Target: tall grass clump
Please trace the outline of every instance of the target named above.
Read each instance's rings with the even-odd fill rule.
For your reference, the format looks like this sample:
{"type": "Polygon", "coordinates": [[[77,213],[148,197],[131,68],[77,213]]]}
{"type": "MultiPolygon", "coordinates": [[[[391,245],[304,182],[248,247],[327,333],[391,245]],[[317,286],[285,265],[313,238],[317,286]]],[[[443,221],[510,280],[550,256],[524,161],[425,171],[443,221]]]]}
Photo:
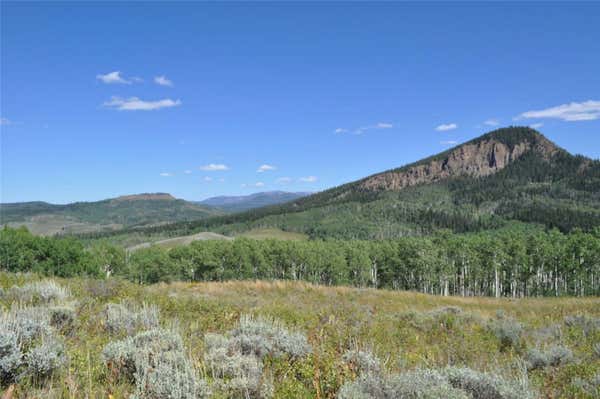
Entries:
{"type": "Polygon", "coordinates": [[[128,381],[134,383],[136,389],[130,399],[195,399],[207,397],[209,392],[205,383],[199,379],[194,368],[184,352],[184,347],[180,335],[173,331],[161,329],[154,329],[142,332],[122,340],[109,343],[102,352],[103,359],[115,379],[128,381]]]}
{"type": "Polygon", "coordinates": [[[136,330],[141,330],[158,328],[159,324],[159,310],[157,306],[145,304],[139,305],[123,302],[121,303],[110,303],[106,305],[104,312],[104,326],[108,332],[114,334],[122,333],[133,334],[136,330]]]}

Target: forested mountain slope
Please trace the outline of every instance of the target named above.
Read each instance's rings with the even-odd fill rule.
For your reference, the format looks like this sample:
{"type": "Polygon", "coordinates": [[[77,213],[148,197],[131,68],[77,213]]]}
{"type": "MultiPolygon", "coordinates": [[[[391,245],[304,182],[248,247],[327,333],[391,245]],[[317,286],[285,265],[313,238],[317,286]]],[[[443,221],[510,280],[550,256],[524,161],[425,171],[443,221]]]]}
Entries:
{"type": "Polygon", "coordinates": [[[130,195],[93,202],[79,202],[62,205],[58,205],[41,202],[28,202],[22,203],[0,204],[0,224],[25,225],[31,230],[41,234],[50,234],[82,231],[94,231],[119,228],[138,225],[158,224],[162,223],[201,219],[210,216],[224,214],[220,210],[175,198],[169,194],[163,193],[130,195]]]}
{"type": "Polygon", "coordinates": [[[477,231],[500,228],[515,221],[519,221],[567,231],[578,228],[588,231],[600,225],[600,161],[570,154],[553,143],[537,131],[527,127],[509,127],[496,130],[441,153],[406,166],[380,173],[287,203],[199,221],[161,226],[143,230],[147,234],[181,235],[210,229],[222,233],[233,233],[257,227],[277,227],[285,230],[303,232],[315,237],[360,238],[390,238],[408,235],[428,234],[440,229],[449,229],[455,232],[477,231]]]}

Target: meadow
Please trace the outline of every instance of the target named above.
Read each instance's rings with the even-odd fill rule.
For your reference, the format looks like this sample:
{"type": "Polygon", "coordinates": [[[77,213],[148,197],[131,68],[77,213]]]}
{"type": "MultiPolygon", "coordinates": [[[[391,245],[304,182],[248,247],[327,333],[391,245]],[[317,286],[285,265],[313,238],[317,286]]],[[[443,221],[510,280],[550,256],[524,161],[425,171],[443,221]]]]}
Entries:
{"type": "Polygon", "coordinates": [[[140,285],[120,279],[46,278],[32,273],[0,273],[2,313],[0,351],[3,388],[8,398],[336,398],[344,399],[373,398],[600,398],[600,301],[597,297],[504,299],[431,296],[419,293],[366,288],[320,286],[304,282],[276,281],[181,282],[140,285]]]}

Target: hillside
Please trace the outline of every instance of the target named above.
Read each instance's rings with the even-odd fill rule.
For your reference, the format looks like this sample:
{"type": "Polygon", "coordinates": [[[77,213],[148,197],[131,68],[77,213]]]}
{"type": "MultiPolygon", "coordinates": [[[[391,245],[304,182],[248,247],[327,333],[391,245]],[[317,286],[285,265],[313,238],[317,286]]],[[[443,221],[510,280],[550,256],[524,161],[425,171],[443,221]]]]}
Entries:
{"type": "Polygon", "coordinates": [[[308,234],[313,238],[322,237],[377,239],[413,235],[429,234],[441,229],[449,229],[455,232],[468,232],[502,228],[518,222],[567,231],[578,228],[588,231],[600,226],[600,161],[569,153],[549,140],[536,130],[526,127],[507,127],[490,132],[470,141],[433,156],[405,166],[380,173],[283,204],[255,209],[233,215],[226,215],[189,223],[181,223],[146,229],[138,232],[145,234],[180,235],[209,230],[221,233],[234,234],[258,227],[265,228],[269,227],[308,234]]]}
{"type": "Polygon", "coordinates": [[[79,202],[62,205],[58,205],[41,202],[14,203],[0,204],[0,224],[13,226],[24,225],[35,233],[44,235],[101,231],[106,230],[115,230],[125,227],[164,223],[199,219],[224,213],[222,211],[176,198],[167,193],[144,193],[146,194],[129,195],[93,202],[79,202]]]}
{"type": "Polygon", "coordinates": [[[261,207],[289,202],[311,194],[310,192],[296,192],[274,191],[270,191],[266,192],[260,192],[243,196],[221,196],[213,197],[197,202],[199,204],[218,208],[228,212],[238,212],[261,207]]]}

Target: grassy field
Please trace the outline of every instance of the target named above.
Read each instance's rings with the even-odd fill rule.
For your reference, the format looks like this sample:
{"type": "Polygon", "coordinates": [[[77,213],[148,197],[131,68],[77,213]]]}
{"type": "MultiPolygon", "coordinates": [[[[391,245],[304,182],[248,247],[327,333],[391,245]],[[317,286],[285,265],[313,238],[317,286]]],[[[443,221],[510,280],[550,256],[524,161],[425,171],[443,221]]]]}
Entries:
{"type": "Polygon", "coordinates": [[[292,240],[305,240],[309,238],[306,234],[286,231],[276,228],[257,228],[238,234],[237,236],[255,239],[269,239],[292,240]]]}
{"type": "MultiPolygon", "coordinates": [[[[183,339],[183,353],[196,373],[210,386],[214,397],[334,398],[358,376],[357,367],[346,354],[350,349],[369,352],[380,359],[383,374],[388,375],[419,369],[442,370],[449,365],[465,367],[499,376],[510,381],[527,377],[536,398],[597,398],[600,367],[600,300],[596,298],[556,298],[515,300],[482,298],[439,297],[406,292],[309,285],[305,283],[248,281],[201,283],[178,283],[141,286],[119,280],[55,279],[72,294],[60,299],[62,307],[74,309],[74,321],[70,327],[54,332],[64,342],[67,362],[46,378],[23,377],[12,389],[13,398],[128,398],[136,389],[133,381],[117,377],[114,363],[107,365],[101,355],[106,345],[144,329],[142,321],[176,331],[183,339]],[[232,388],[228,391],[207,352],[215,339],[212,334],[232,334],[245,315],[251,315],[257,320],[277,320],[277,328],[298,333],[312,349],[300,355],[266,355],[261,361],[260,381],[270,383],[270,393],[237,392],[232,388]],[[573,353],[558,361],[525,371],[532,358],[531,350],[537,348],[543,351],[557,344],[573,353]],[[109,303],[126,303],[131,312],[145,315],[126,330],[118,330],[118,322],[106,308],[109,303]],[[159,319],[152,321],[150,308],[160,311],[159,319]]],[[[20,275],[1,273],[3,314],[7,313],[18,297],[26,300],[26,289],[9,289],[41,279],[34,275],[20,275]]],[[[526,394],[514,396],[455,396],[470,398],[526,398],[526,394]]],[[[162,396],[138,395],[138,398],[157,398],[162,396]]]]}

